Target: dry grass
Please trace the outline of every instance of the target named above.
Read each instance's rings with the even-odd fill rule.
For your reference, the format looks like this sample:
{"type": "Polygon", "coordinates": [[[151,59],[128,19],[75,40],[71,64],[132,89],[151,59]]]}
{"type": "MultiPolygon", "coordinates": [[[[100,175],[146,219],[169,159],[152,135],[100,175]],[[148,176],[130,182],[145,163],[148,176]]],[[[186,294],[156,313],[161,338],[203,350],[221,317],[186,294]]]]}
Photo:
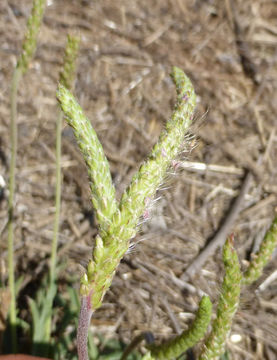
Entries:
{"type": "MultiPolygon", "coordinates": [[[[33,282],[48,261],[54,216],[54,135],[57,112],[55,93],[67,31],[79,31],[82,37],[76,94],[99,135],[110,163],[114,181],[120,194],[157,138],[174,104],[174,88],[168,75],[173,64],[182,67],[191,78],[198,94],[198,106],[191,144],[187,154],[183,154],[186,166],[174,176],[169,176],[166,184],[167,190],[161,190],[150,221],[144,224],[135,241],[140,242],[132,253],[126,256],[101,309],[94,315],[93,326],[107,335],[115,333],[125,341],[144,330],[152,331],[160,338],[178,332],[178,328],[185,328],[197,305],[201,291],[208,293],[216,301],[223,268],[219,251],[211,255],[202,269],[188,283],[179,279],[206,243],[216,233],[227,214],[234,197],[239,194],[244,174],[250,171],[253,177],[240,214],[230,231],[237,233],[236,245],[241,259],[248,258],[250,251],[256,248],[272,218],[277,201],[276,165],[277,143],[276,133],[277,53],[276,1],[266,0],[233,0],[234,13],[231,0],[221,1],[166,1],[142,0],[64,1],[49,1],[39,41],[37,55],[20,89],[19,104],[19,144],[16,204],[16,246],[17,274],[26,274],[21,292],[24,298],[24,287],[33,282]],[[194,162],[220,166],[203,170],[194,162]],[[234,23],[239,23],[240,33],[234,31],[234,23]]],[[[96,230],[91,209],[86,169],[76,147],[70,129],[66,127],[63,132],[63,172],[64,176],[59,254],[61,258],[69,261],[67,271],[81,273],[81,266],[88,257],[96,230]]],[[[230,340],[227,346],[235,359],[275,359],[277,324],[277,287],[274,279],[264,290],[255,293],[256,286],[243,292],[241,308],[235,320],[233,333],[241,335],[241,341],[235,344],[230,340]]],[[[0,6],[1,65],[0,80],[0,174],[8,183],[9,145],[9,99],[11,75],[20,47],[32,0],[2,0],[0,6]]],[[[5,281],[7,202],[7,188],[0,202],[0,215],[2,277],[5,281]]],[[[274,270],[274,260],[266,270],[260,284],[274,270]]]]}

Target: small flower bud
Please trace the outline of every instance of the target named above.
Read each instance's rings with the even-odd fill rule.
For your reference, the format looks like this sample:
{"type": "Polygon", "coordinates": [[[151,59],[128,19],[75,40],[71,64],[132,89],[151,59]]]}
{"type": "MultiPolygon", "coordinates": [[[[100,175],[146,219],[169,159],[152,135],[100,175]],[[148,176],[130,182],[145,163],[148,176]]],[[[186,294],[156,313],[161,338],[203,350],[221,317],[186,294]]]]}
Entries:
{"type": "Polygon", "coordinates": [[[93,254],[94,259],[95,263],[99,263],[101,260],[103,256],[104,250],[103,242],[102,238],[98,235],[97,234],[95,242],[96,241],[93,254]]]}
{"type": "Polygon", "coordinates": [[[94,260],[90,260],[87,267],[87,273],[88,281],[91,282],[91,280],[94,274],[95,269],[95,265],[93,261],[94,260]]]}

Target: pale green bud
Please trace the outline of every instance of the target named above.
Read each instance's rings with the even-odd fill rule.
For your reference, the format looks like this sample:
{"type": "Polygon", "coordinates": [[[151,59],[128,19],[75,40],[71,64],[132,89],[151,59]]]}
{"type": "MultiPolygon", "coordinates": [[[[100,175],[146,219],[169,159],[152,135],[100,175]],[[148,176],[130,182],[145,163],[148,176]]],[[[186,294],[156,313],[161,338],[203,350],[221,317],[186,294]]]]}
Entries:
{"type": "Polygon", "coordinates": [[[100,262],[103,256],[104,252],[103,240],[102,239],[99,235],[97,235],[95,241],[95,245],[94,249],[93,254],[94,261],[96,264],[100,262]]]}
{"type": "Polygon", "coordinates": [[[87,273],[88,281],[90,282],[94,274],[95,270],[95,265],[93,260],[90,260],[87,267],[87,273]]]}

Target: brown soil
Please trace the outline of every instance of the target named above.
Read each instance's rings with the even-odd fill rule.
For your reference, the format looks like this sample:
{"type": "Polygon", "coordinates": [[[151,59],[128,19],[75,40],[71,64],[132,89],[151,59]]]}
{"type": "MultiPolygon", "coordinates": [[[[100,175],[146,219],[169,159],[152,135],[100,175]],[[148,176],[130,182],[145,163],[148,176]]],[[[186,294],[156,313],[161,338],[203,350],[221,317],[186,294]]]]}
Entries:
{"type": "MultiPolygon", "coordinates": [[[[228,215],[233,200],[240,192],[244,177],[250,171],[253,175],[239,215],[228,231],[236,233],[236,246],[243,265],[251,252],[256,249],[273,217],[277,199],[276,165],[277,143],[276,133],[277,53],[276,2],[272,0],[232,0],[157,1],[151,0],[129,1],[50,0],[45,15],[36,56],[20,87],[18,112],[19,142],[17,173],[15,240],[16,274],[25,276],[21,291],[37,278],[48,261],[54,216],[55,164],[55,123],[58,111],[55,94],[67,33],[78,31],[82,37],[75,93],[101,140],[110,164],[114,182],[120,195],[153,145],[170,114],[174,103],[175,90],[169,75],[172,65],[182,67],[193,81],[198,97],[198,106],[187,152],[182,154],[183,168],[173,176],[169,174],[163,189],[159,193],[149,221],[145,222],[135,240],[138,244],[123,260],[102,308],[96,312],[93,321],[94,331],[101,331],[107,336],[117,336],[126,342],[142,331],[152,331],[158,339],[167,337],[186,327],[197,307],[201,291],[208,293],[216,304],[223,272],[220,249],[211,254],[201,269],[189,281],[181,280],[182,275],[208,241],[212,238],[228,215]],[[211,165],[209,169],[202,169],[200,164],[211,165]]],[[[86,169],[69,128],[65,126],[63,132],[63,182],[59,253],[60,260],[68,260],[67,273],[81,273],[88,259],[97,229],[93,220],[86,169]]],[[[234,322],[231,335],[238,334],[242,337],[238,343],[232,335],[227,345],[233,359],[276,359],[277,309],[277,278],[264,283],[276,266],[275,256],[259,282],[243,290],[241,305],[234,322]]],[[[7,185],[10,156],[9,133],[10,80],[21,46],[27,17],[30,11],[31,0],[4,0],[0,2],[1,67],[0,95],[0,173],[7,185]]],[[[1,255],[2,281],[6,281],[7,245],[7,203],[8,189],[3,190],[0,207],[1,255]]]]}

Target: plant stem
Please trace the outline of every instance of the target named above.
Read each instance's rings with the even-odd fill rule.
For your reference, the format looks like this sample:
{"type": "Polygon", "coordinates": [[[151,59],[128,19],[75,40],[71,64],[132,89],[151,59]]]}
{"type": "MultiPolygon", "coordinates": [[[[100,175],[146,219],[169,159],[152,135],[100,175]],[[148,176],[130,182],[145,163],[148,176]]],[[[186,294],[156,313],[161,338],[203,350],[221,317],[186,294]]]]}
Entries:
{"type": "Polygon", "coordinates": [[[190,348],[199,342],[204,336],[208,326],[210,322],[212,310],[212,304],[208,296],[203,296],[199,304],[199,307],[194,321],[190,327],[179,335],[168,341],[158,346],[154,346],[150,347],[151,355],[153,358],[161,360],[166,360],[178,358],[181,354],[186,352],[190,348]]]}
{"type": "Polygon", "coordinates": [[[8,263],[9,283],[9,287],[11,295],[10,316],[11,335],[12,349],[13,352],[16,352],[17,339],[16,332],[16,303],[15,288],[14,265],[14,258],[13,254],[14,250],[13,222],[14,210],[15,177],[16,169],[16,162],[18,141],[17,122],[17,99],[18,85],[22,75],[22,72],[20,68],[16,68],[14,71],[12,80],[11,89],[11,130],[10,134],[11,152],[10,171],[9,188],[8,211],[8,263]]]}
{"type": "MultiPolygon", "coordinates": [[[[61,201],[61,185],[62,181],[61,162],[61,138],[63,115],[61,109],[57,118],[56,125],[56,180],[55,203],[55,214],[53,234],[51,250],[50,269],[50,286],[54,286],[56,279],[57,246],[58,244],[60,215],[61,201]]],[[[60,82],[69,89],[72,87],[74,81],[76,64],[76,59],[78,54],[79,44],[79,37],[75,36],[68,35],[64,58],[64,63],[62,71],[60,74],[60,82]]],[[[46,322],[46,342],[49,342],[51,333],[51,313],[46,322]]],[[[53,298],[51,301],[51,305],[52,307],[53,298]]]]}
{"type": "Polygon", "coordinates": [[[10,171],[9,188],[8,211],[8,257],[9,287],[11,295],[10,315],[11,337],[12,348],[13,352],[16,352],[17,341],[16,330],[16,303],[15,288],[14,265],[14,258],[13,254],[14,250],[14,237],[13,228],[14,206],[15,180],[16,164],[18,140],[17,121],[17,99],[18,87],[21,77],[27,70],[36,48],[37,38],[38,33],[41,23],[46,2],[46,0],[34,0],[31,16],[29,18],[25,37],[22,48],[22,52],[17,62],[17,65],[14,71],[11,86],[11,131],[10,135],[11,151],[10,171]]]}
{"type": "Polygon", "coordinates": [[[55,214],[53,234],[51,250],[50,269],[50,282],[54,282],[56,275],[56,264],[57,250],[58,236],[60,216],[61,198],[61,184],[62,180],[61,169],[61,129],[62,125],[63,115],[61,111],[60,111],[57,119],[56,128],[56,182],[55,205],[55,214]]]}
{"type": "Polygon", "coordinates": [[[83,296],[81,299],[81,306],[80,310],[78,327],[77,332],[77,342],[78,360],[89,360],[88,352],[88,348],[87,344],[90,322],[93,311],[91,306],[91,302],[90,298],[91,296],[90,294],[87,296],[83,296]]]}
{"type": "MultiPolygon", "coordinates": [[[[49,276],[49,286],[54,285],[56,278],[56,265],[57,251],[58,237],[60,216],[61,198],[61,184],[62,180],[61,167],[61,131],[62,125],[63,115],[60,110],[57,118],[56,127],[56,179],[55,202],[55,213],[53,235],[51,249],[50,267],[49,276]]],[[[45,334],[45,342],[49,343],[51,332],[51,315],[47,318],[45,326],[46,331],[45,334]]]]}

